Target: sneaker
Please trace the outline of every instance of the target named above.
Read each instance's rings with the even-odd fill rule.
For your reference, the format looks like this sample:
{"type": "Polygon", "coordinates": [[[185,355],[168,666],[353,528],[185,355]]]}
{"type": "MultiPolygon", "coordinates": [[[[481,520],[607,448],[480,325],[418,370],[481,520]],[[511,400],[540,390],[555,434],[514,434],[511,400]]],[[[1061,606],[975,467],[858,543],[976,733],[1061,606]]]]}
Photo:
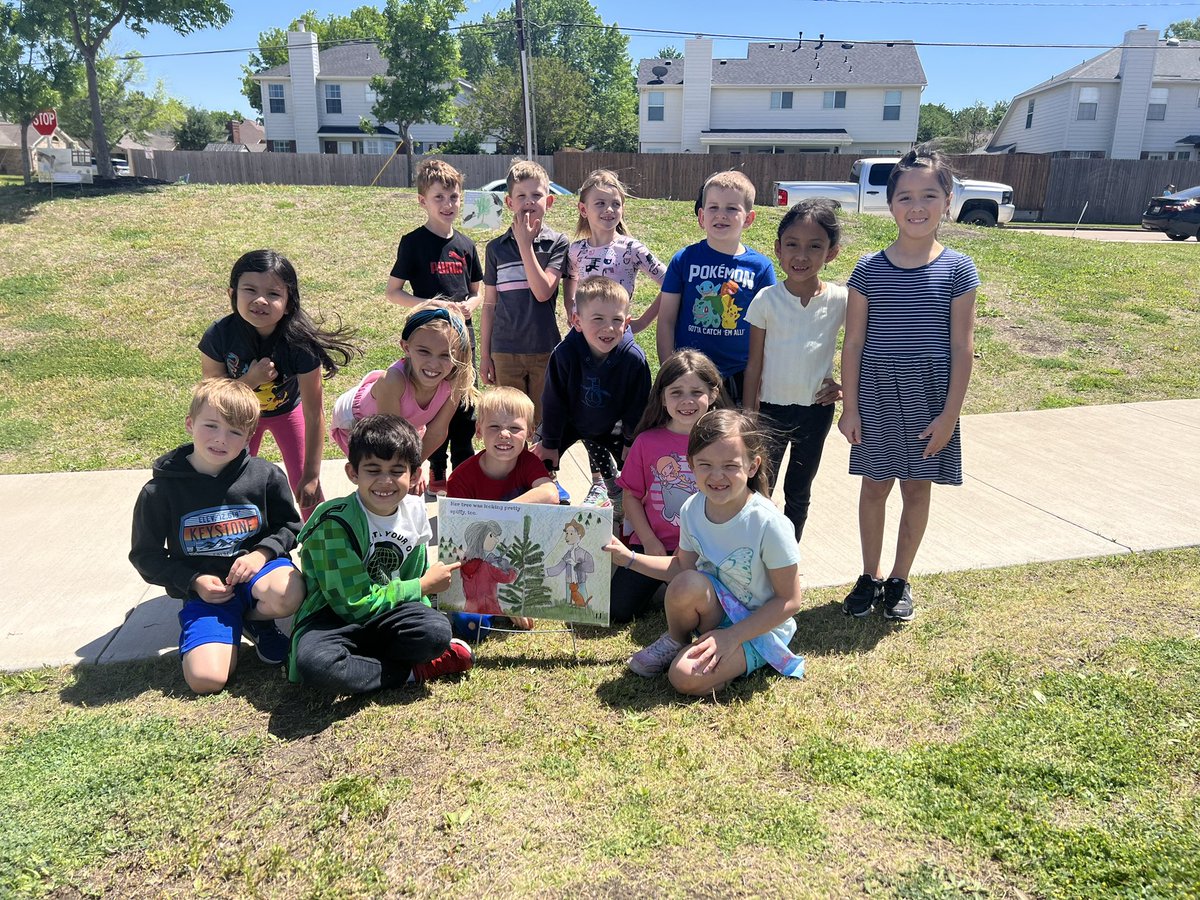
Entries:
{"type": "Polygon", "coordinates": [[[557,489],[559,498],[559,505],[570,505],[571,502],[569,494],[557,480],[554,483],[557,489]]]}
{"type": "Polygon", "coordinates": [[[615,479],[606,479],[604,483],[608,494],[612,502],[614,525],[614,530],[620,524],[623,519],[623,491],[620,487],[616,485],[615,479]]]}
{"type": "Polygon", "coordinates": [[[443,495],[447,493],[447,480],[443,477],[441,478],[435,478],[428,483],[426,489],[426,496],[435,500],[438,495],[443,495]]]}
{"type": "Polygon", "coordinates": [[[874,605],[883,601],[884,597],[884,582],[864,573],[858,579],[850,593],[844,598],[842,606],[844,614],[860,618],[869,615],[874,605]]]}
{"type": "Polygon", "coordinates": [[[912,621],[914,611],[911,588],[908,582],[899,578],[888,578],[883,586],[884,600],[883,614],[885,619],[905,622],[912,621]]]}
{"type": "Polygon", "coordinates": [[[274,620],[264,620],[244,619],[243,624],[243,633],[254,643],[258,657],[263,663],[273,666],[280,665],[287,661],[291,643],[289,638],[280,631],[274,620]]]}
{"type": "Polygon", "coordinates": [[[590,506],[604,508],[612,507],[612,502],[609,496],[607,488],[603,482],[594,482],[591,486],[582,504],[584,506],[590,506]]]}
{"type": "Polygon", "coordinates": [[[653,643],[634,654],[628,661],[628,666],[635,674],[645,677],[653,677],[665,672],[675,657],[685,645],[677,641],[667,632],[662,635],[653,643]]]}
{"type": "Polygon", "coordinates": [[[412,671],[413,679],[419,683],[438,677],[466,672],[474,666],[475,660],[474,654],[469,645],[461,639],[452,638],[448,649],[440,656],[428,662],[413,666],[412,671]]]}

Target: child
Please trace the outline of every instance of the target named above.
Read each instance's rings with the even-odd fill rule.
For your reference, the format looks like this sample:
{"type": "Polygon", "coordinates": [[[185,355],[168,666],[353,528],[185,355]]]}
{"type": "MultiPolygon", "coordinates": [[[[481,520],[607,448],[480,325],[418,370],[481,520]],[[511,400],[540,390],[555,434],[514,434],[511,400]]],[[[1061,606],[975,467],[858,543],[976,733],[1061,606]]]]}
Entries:
{"type": "Polygon", "coordinates": [[[259,421],[260,400],[246,384],[226,378],[206,379],[195,387],[185,427],[194,440],[160,457],[154,464],[152,480],[142,489],[135,505],[130,560],[144,580],[164,587],[169,596],[183,600],[179,648],[185,680],[194,693],[203,694],[222,691],[237,666],[237,650],[243,631],[255,642],[260,660],[275,666],[287,659],[288,642],[272,620],[293,614],[304,597],[304,581],[288,557],[301,524],[286,478],[277,466],[244,452],[259,421]]]}
{"type": "MultiPolygon", "coordinates": [[[[463,184],[462,175],[442,159],[430,159],[420,164],[416,176],[418,201],[427,216],[424,225],[401,237],[395,262],[387,282],[386,297],[391,302],[410,309],[424,301],[442,297],[463,317],[470,340],[471,362],[475,364],[475,338],[471,322],[472,313],[482,304],[482,270],[474,242],[453,228],[461,209],[463,184]]],[[[472,442],[475,426],[471,405],[459,404],[450,420],[447,440],[430,455],[432,479],[430,486],[432,493],[444,492],[448,449],[451,463],[456,467],[474,454],[472,442]]]]}
{"type": "Polygon", "coordinates": [[[545,226],[544,219],[555,198],[549,192],[549,176],[539,164],[529,161],[517,161],[508,172],[506,204],[514,213],[513,226],[486,247],[484,279],[485,289],[480,331],[481,367],[485,383],[515,387],[525,392],[535,403],[534,428],[540,420],[542,392],[549,355],[560,340],[555,310],[559,281],[566,266],[568,242],[565,236],[545,226]]]}
{"type": "Polygon", "coordinates": [[[752,415],[731,408],[707,412],[693,427],[688,444],[688,456],[699,492],[683,504],[679,544],[672,557],[636,554],[615,539],[607,546],[616,564],[669,582],[665,601],[668,630],[652,644],[632,656],[628,665],[636,674],[649,677],[668,671],[670,682],[682,694],[704,696],[767,664],[786,676],[803,677],[803,660],[787,649],[796,627],[793,617],[800,607],[799,555],[789,522],[767,497],[768,474],[764,438],[752,415]],[[690,643],[693,632],[700,636],[690,643]]]}
{"type": "Polygon", "coordinates": [[[210,325],[199,343],[203,378],[226,377],[238,379],[252,388],[259,398],[261,413],[258,426],[249,443],[249,454],[257,456],[264,433],[270,430],[283,458],[289,483],[305,520],[323,498],[319,478],[324,446],[324,422],[322,376],[329,379],[359,351],[344,328],[329,332],[317,326],[301,308],[297,273],[291,263],[275,250],[256,250],[241,256],[232,267],[228,291],[233,313],[210,325]]]}
{"type": "Polygon", "coordinates": [[[414,427],[397,416],[379,415],[358,420],[351,429],[346,474],[356,488],[354,495],[322,503],[301,533],[301,562],[309,592],[295,618],[289,678],[336,694],[355,694],[427,680],[435,676],[468,671],[475,658],[467,644],[452,638],[448,620],[430,607],[429,596],[449,587],[452,573],[460,564],[428,564],[425,545],[432,537],[423,499],[408,492],[421,462],[421,443],[414,427]]]}
{"type": "Polygon", "coordinates": [[[579,439],[588,451],[593,483],[583,505],[609,506],[617,493],[615,478],[633,440],[634,428],[645,410],[651,383],[650,370],[644,354],[627,328],[629,321],[629,295],[619,283],[606,277],[589,277],[579,284],[572,330],[553,352],[547,370],[543,401],[544,417],[535,451],[551,470],[558,470],[561,454],[579,439]]]}
{"type": "MultiPolygon", "coordinates": [[[[458,312],[436,301],[430,301],[416,307],[408,316],[401,334],[401,347],[406,355],[386,369],[369,372],[356,387],[340,395],[334,403],[330,434],[332,439],[344,452],[348,452],[348,435],[355,420],[376,414],[399,415],[415,427],[422,440],[422,459],[426,459],[445,439],[449,422],[462,400],[474,401],[477,393],[467,330],[458,312]]],[[[422,493],[424,486],[419,479],[416,486],[422,493]]]]}
{"type": "Polygon", "coordinates": [[[691,347],[702,351],[717,364],[732,402],[741,406],[744,375],[749,356],[749,329],[741,317],[758,291],[775,283],[774,266],[765,256],[741,244],[742,233],[754,220],[755,187],[743,173],[732,171],[714,174],[705,182],[699,219],[707,238],[680,251],[671,260],[661,288],[656,341],[660,364],[679,348],[691,347]]]}
{"type": "Polygon", "coordinates": [[[786,282],[768,287],[755,297],[745,315],[751,326],[749,362],[745,380],[745,408],[760,411],[777,435],[770,448],[771,472],[778,474],[784,452],[790,443],[790,460],[784,483],[786,516],[794,523],[796,541],[800,541],[809,509],[812,485],[833,420],[834,404],[840,395],[840,386],[831,378],[838,334],[845,320],[847,288],[820,280],[821,267],[838,256],[840,229],[835,206],[828,199],[803,200],[792,207],[780,222],[775,251],[786,282]]]}
{"type": "Polygon", "coordinates": [[[961,485],[962,473],[958,420],[972,370],[974,313],[978,275],[970,257],[944,247],[937,239],[938,222],[948,213],[953,189],[952,172],[940,153],[914,150],[901,159],[887,181],[886,198],[899,230],[898,238],[883,251],[860,258],[850,278],[841,370],[844,384],[844,405],[838,428],[851,444],[850,473],[862,476],[859,516],[864,572],[842,604],[847,614],[863,618],[879,603],[886,619],[907,622],[914,616],[911,590],[907,579],[928,520],[932,482],[961,485]],[[880,566],[886,501],[895,480],[899,478],[903,504],[893,568],[884,583],[880,566]]]}
{"type": "MultiPolygon", "coordinates": [[[[625,188],[613,172],[601,169],[592,172],[585,180],[579,190],[579,216],[576,232],[577,240],[570,244],[568,252],[568,273],[564,287],[565,303],[569,321],[574,311],[574,294],[581,279],[597,275],[608,277],[618,281],[632,298],[638,271],[642,271],[661,287],[666,268],[641,242],[629,236],[622,217],[626,194],[625,188]]],[[[658,314],[657,298],[640,318],[633,322],[632,329],[635,334],[644,329],[658,314]]]]}
{"type": "MultiPolygon", "coordinates": [[[[679,543],[680,514],[684,502],[698,491],[687,457],[688,438],[696,422],[710,409],[729,406],[716,365],[699,351],[687,349],[675,353],[660,367],[647,407],[635,432],[634,441],[616,484],[622,489],[625,528],[632,550],[654,556],[672,555],[679,543]]],[[[659,579],[624,568],[613,569],[610,611],[611,621],[621,624],[643,614],[662,583],[659,579]]]]}

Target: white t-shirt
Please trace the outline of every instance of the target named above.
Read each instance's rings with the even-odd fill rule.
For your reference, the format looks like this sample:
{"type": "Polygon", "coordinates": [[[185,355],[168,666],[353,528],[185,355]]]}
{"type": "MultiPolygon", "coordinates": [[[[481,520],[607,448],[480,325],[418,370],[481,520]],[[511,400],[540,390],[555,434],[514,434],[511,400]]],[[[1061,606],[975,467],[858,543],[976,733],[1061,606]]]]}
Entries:
{"type": "Polygon", "coordinates": [[[395,513],[389,516],[380,516],[369,511],[356,494],[367,520],[370,533],[370,548],[366,555],[365,566],[373,581],[378,584],[386,584],[397,577],[405,560],[417,546],[428,543],[433,537],[423,498],[406,494],[395,513]]]}
{"type": "Polygon", "coordinates": [[[848,291],[844,285],[825,282],[825,289],[812,297],[806,306],[781,283],[762,289],[752,301],[744,317],[751,325],[766,330],[759,401],[779,405],[812,405],[824,379],[832,376],[838,333],[845,323],[848,291]]]}
{"type": "MultiPolygon", "coordinates": [[[[793,525],[772,502],[757,492],[752,492],[742,510],[728,522],[717,524],[710,521],[705,512],[705,496],[701,493],[694,494],[683,505],[681,514],[679,548],[698,555],[697,571],[716,576],[750,611],[758,608],[775,596],[768,570],[799,564],[800,556],[793,525]]],[[[797,628],[794,619],[789,618],[773,630],[787,645],[797,628]]]]}

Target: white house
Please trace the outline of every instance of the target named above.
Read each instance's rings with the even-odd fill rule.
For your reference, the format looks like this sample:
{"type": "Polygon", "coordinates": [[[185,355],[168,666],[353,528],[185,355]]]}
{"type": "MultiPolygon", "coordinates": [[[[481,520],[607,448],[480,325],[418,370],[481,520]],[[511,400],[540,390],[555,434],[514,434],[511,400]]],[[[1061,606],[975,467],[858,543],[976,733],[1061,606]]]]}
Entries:
{"type": "Polygon", "coordinates": [[[1158,31],[1141,26],[1125,33],[1122,47],[1111,49],[1015,96],[993,137],[988,153],[1023,152],[1078,158],[1154,159],[1200,159],[1200,41],[1170,39],[1160,40],[1158,31]]]}
{"type": "Polygon", "coordinates": [[[711,38],[686,40],[684,59],[642,59],[638,67],[639,139],[641,152],[850,153],[861,155],[892,155],[909,151],[916,138],[921,93],[927,81],[914,44],[907,41],[860,43],[815,41],[751,42],[745,58],[714,58],[711,38]]]}
{"type": "MultiPolygon", "coordinates": [[[[371,78],[387,74],[387,62],[373,42],[343,44],[319,50],[315,34],[304,30],[288,33],[289,62],[252,76],[262,87],[264,129],[269,152],[391,155],[403,140],[395,123],[377,123],[371,112],[377,98],[371,87],[371,78]],[[376,127],[373,133],[364,132],[359,125],[364,118],[376,127]]],[[[419,122],[411,128],[415,153],[426,152],[453,138],[455,126],[419,122]]],[[[473,87],[462,80],[454,104],[464,106],[473,87]]],[[[485,152],[495,152],[495,143],[482,145],[485,152]]]]}

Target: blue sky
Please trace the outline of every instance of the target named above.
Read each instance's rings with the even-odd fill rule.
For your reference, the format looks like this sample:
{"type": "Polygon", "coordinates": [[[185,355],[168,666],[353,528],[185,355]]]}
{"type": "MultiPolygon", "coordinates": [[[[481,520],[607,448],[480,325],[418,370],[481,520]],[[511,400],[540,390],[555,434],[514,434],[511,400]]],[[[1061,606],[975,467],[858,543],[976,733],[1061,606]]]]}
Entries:
{"type": "MultiPolygon", "coordinates": [[[[822,32],[831,40],[909,39],[919,41],[989,43],[1119,44],[1125,31],[1142,24],[1161,30],[1172,22],[1200,16],[1200,4],[1153,0],[1143,3],[1115,0],[1061,0],[1059,5],[1041,5],[1051,0],[1002,3],[998,0],[865,2],[852,0],[738,0],[736,16],[730,15],[731,5],[710,0],[662,0],[650,5],[641,0],[592,0],[603,20],[630,27],[781,37],[815,37],[822,32]]],[[[921,47],[919,51],[928,81],[922,102],[943,103],[951,108],[1005,99],[1103,50],[1095,49],[1008,49],[921,47]]],[[[156,27],[145,40],[127,32],[117,32],[109,45],[110,52],[168,53],[252,47],[263,29],[284,25],[314,5],[319,15],[344,14],[364,2],[324,2],[232,2],[234,17],[228,26],[183,37],[156,27]]],[[[251,110],[240,93],[241,67],[248,53],[235,53],[145,60],[150,80],[163,79],[169,93],[202,108],[251,110]]],[[[683,46],[684,36],[633,35],[630,41],[632,59],[654,56],[663,45],[683,46]]],[[[509,4],[508,0],[471,0],[464,22],[474,21],[509,4]]],[[[716,56],[744,56],[746,40],[717,40],[716,56]]]]}

